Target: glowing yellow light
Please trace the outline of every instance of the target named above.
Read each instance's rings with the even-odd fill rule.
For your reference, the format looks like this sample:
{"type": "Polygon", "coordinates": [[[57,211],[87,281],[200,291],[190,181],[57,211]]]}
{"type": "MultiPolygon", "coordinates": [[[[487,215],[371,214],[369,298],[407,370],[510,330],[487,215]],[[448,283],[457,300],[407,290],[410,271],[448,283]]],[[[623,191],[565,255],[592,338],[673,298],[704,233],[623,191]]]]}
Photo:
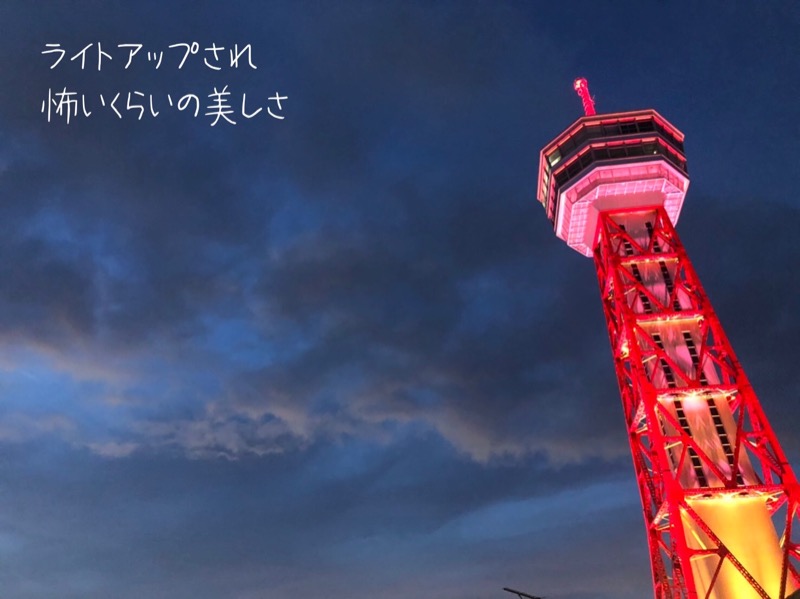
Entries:
{"type": "MultiPolygon", "coordinates": [[[[754,577],[770,597],[778,597],[781,582],[782,552],[778,538],[771,520],[765,497],[725,493],[717,497],[692,499],[688,500],[689,505],[750,574],[754,577]]],[[[758,599],[760,596],[729,559],[725,559],[717,574],[720,557],[706,555],[692,559],[692,568],[699,596],[711,599],[758,599]],[[713,588],[708,589],[713,579],[713,588]]],[[[715,544],[692,517],[683,512],[682,520],[689,547],[693,549],[716,549],[715,544]]],[[[797,590],[791,578],[787,577],[786,596],[797,590]]]]}
{"type": "Polygon", "coordinates": [[[701,398],[700,394],[696,392],[690,392],[683,395],[683,401],[686,402],[693,403],[697,403],[701,398]]]}

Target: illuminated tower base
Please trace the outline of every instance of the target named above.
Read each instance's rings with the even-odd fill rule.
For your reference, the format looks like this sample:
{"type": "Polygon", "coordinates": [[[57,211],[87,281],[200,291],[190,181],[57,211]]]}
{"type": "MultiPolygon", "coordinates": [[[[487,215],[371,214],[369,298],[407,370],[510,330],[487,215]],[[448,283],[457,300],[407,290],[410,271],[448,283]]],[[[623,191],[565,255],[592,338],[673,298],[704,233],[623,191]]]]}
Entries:
{"type": "Polygon", "coordinates": [[[653,110],[596,115],[584,81],[575,82],[587,113],[541,152],[538,195],[558,235],[583,255],[594,257],[646,525],[656,599],[782,599],[799,594],[800,488],[673,227],[677,221],[689,182],[683,150],[683,135],[653,110]]]}

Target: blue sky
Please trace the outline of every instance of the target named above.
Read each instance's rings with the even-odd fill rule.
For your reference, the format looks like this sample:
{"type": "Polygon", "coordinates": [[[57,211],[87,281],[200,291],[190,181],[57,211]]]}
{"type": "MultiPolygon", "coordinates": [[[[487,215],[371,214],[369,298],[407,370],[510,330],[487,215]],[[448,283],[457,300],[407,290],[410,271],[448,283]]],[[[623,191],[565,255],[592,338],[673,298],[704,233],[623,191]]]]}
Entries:
{"type": "Polygon", "coordinates": [[[651,595],[645,538],[592,263],[557,240],[535,197],[538,151],[582,113],[572,80],[586,75],[601,112],[654,107],[686,134],[691,185],[678,229],[792,463],[799,464],[796,351],[799,246],[793,233],[800,225],[793,168],[800,153],[800,12],[794,3],[573,2],[301,2],[4,2],[0,9],[5,34],[0,42],[0,257],[0,595],[11,598],[397,598],[490,599],[509,586],[557,599],[626,599],[651,595]],[[227,84],[238,113],[243,95],[263,112],[234,126],[167,107],[166,94],[206,96],[227,84]],[[209,70],[198,52],[181,70],[169,45],[194,41],[202,47],[251,44],[255,68],[209,70]],[[41,101],[65,87],[85,95],[91,117],[47,122],[41,101]],[[112,114],[98,100],[136,91],[152,95],[162,109],[158,117],[112,114]],[[85,46],[99,43],[113,58],[98,72],[67,59],[85,46]],[[58,67],[43,51],[54,42],[70,53],[58,67]],[[284,95],[280,121],[265,114],[275,93],[284,95]],[[144,45],[126,71],[124,43],[144,45]],[[144,58],[146,51],[166,52],[159,69],[144,58]]]}

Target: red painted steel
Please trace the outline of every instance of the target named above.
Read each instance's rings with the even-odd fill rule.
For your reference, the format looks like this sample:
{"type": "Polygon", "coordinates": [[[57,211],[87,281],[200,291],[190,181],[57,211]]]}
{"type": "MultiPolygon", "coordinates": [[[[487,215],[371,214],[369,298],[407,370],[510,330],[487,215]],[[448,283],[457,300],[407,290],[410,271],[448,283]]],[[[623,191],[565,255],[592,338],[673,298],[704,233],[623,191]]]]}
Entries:
{"type": "Polygon", "coordinates": [[[675,229],[662,206],[642,207],[600,214],[594,257],[645,520],[656,599],[749,598],[784,599],[800,588],[800,553],[798,515],[800,488],[775,435],[703,289],[675,229]]]}

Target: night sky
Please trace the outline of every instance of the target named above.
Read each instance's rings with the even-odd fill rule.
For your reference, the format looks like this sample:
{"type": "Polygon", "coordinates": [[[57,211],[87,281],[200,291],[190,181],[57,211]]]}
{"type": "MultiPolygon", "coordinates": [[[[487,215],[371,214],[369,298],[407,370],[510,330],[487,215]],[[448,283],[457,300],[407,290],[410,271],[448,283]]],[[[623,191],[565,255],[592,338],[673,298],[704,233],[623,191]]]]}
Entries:
{"type": "Polygon", "coordinates": [[[593,265],[556,238],[535,196],[539,150],[583,113],[571,86],[575,76],[587,76],[600,113],[653,107],[685,133],[691,183],[678,230],[791,462],[800,467],[800,314],[797,170],[800,157],[800,6],[795,2],[356,2],[3,2],[0,6],[0,593],[3,598],[501,599],[503,585],[558,599],[631,599],[652,596],[643,525],[593,265]],[[48,96],[66,90],[85,102],[71,120],[41,111],[48,96]],[[212,92],[226,88],[236,126],[208,115],[212,92]],[[252,64],[231,68],[228,51],[250,43],[252,64]],[[168,46],[196,42],[199,49],[178,69],[183,49],[168,46]],[[198,96],[199,112],[176,106],[186,94],[198,96]],[[53,69],[58,53],[42,54],[55,43],[68,53],[53,69]],[[128,43],[143,45],[126,70],[128,43]],[[97,72],[97,43],[111,56],[97,72]],[[88,45],[85,69],[72,57],[88,45]]]}

